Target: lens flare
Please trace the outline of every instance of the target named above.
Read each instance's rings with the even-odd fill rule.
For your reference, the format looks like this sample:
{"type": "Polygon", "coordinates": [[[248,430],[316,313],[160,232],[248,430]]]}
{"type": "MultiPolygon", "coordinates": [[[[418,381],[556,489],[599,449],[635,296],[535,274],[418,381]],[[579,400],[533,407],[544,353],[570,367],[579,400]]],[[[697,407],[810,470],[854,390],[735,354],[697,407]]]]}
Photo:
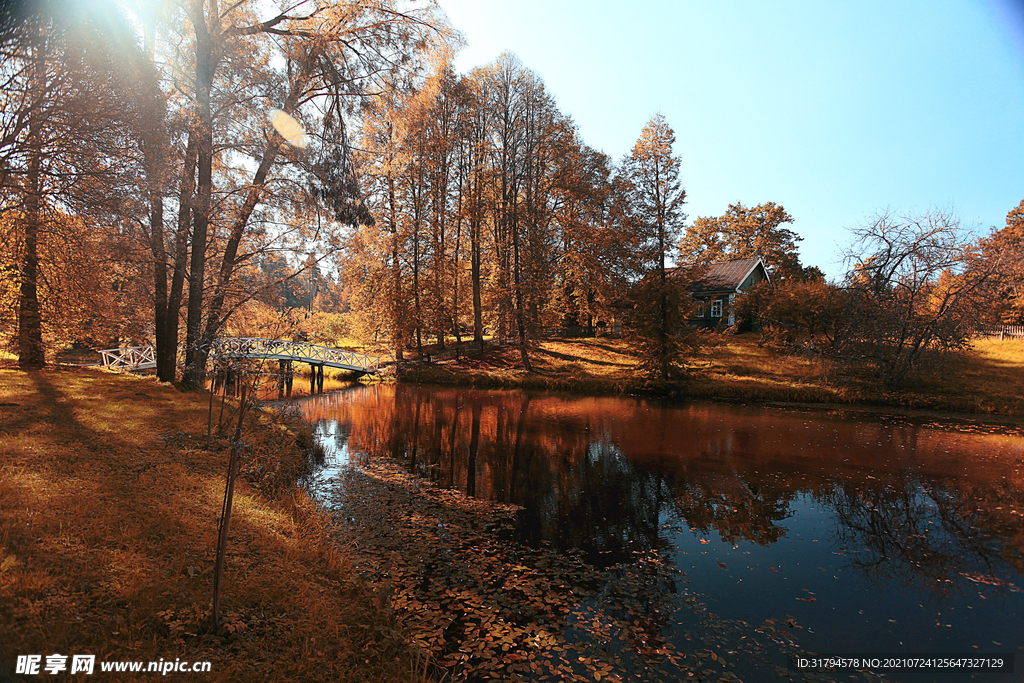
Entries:
{"type": "Polygon", "coordinates": [[[278,109],[272,109],[269,113],[269,120],[275,129],[287,143],[295,147],[302,149],[306,148],[309,142],[307,135],[301,125],[292,117],[283,111],[278,109]]]}

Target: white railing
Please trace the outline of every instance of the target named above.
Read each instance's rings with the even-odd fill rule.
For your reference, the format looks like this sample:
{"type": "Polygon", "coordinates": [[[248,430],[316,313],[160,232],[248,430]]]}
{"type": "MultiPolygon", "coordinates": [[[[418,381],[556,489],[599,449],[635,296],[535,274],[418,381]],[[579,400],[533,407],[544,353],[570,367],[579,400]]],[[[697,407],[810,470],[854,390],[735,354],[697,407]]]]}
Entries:
{"type": "Polygon", "coordinates": [[[102,360],[104,368],[115,370],[134,370],[156,368],[155,351],[154,346],[137,346],[133,347],[101,350],[102,360]]]}
{"type": "Polygon", "coordinates": [[[981,329],[977,332],[980,336],[999,337],[1001,340],[1007,337],[1024,338],[1024,325],[998,325],[994,326],[988,326],[981,329]]]}
{"type": "MultiPolygon", "coordinates": [[[[365,372],[376,372],[380,363],[380,357],[302,342],[256,338],[225,338],[214,341],[210,353],[211,357],[232,358],[258,358],[296,361],[365,372]]],[[[125,348],[100,350],[104,368],[130,371],[156,368],[155,351],[154,346],[138,346],[125,348]]]]}
{"type": "Polygon", "coordinates": [[[215,357],[242,357],[289,360],[367,372],[373,372],[378,368],[380,357],[317,345],[306,342],[256,338],[223,338],[215,341],[212,346],[210,356],[215,357]]]}

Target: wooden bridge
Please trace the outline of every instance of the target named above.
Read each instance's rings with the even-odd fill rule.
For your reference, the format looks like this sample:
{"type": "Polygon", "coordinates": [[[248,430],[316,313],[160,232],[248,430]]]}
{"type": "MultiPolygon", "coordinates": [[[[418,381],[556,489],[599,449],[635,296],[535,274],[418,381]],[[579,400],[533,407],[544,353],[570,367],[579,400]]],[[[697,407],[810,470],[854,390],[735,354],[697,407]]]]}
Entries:
{"type": "Polygon", "coordinates": [[[375,373],[380,363],[379,357],[317,345],[306,342],[252,338],[225,338],[214,341],[210,354],[211,358],[255,358],[302,362],[314,366],[339,368],[367,374],[375,373]]]}
{"type": "MultiPolygon", "coordinates": [[[[214,341],[210,351],[210,358],[250,358],[308,363],[313,368],[318,368],[322,377],[323,367],[339,368],[365,374],[376,373],[380,364],[379,357],[317,345],[306,342],[256,338],[222,338],[214,341]]],[[[155,349],[152,345],[100,351],[104,367],[131,371],[156,368],[155,349]]]]}

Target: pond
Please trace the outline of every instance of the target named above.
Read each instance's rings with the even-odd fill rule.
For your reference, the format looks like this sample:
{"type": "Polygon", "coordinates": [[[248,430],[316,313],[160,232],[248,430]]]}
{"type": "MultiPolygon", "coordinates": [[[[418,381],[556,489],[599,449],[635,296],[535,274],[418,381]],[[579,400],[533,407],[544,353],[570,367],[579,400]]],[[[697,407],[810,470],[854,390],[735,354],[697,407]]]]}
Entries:
{"type": "MultiPolygon", "coordinates": [[[[329,455],[310,487],[323,500],[342,482],[341,469],[378,458],[394,458],[412,473],[477,498],[519,505],[511,531],[514,542],[577,557],[596,571],[625,566],[652,551],[686,575],[689,583],[669,600],[696,595],[718,619],[744,625],[790,624],[787,636],[805,653],[885,656],[906,655],[1016,656],[1017,673],[954,669],[879,669],[887,681],[1019,680],[1024,661],[1024,438],[1020,430],[983,424],[879,416],[853,411],[835,412],[607,397],[602,398],[400,385],[371,385],[300,399],[299,408],[316,426],[329,455]]],[[[664,620],[660,636],[685,651],[697,621],[664,620]]],[[[788,662],[784,648],[766,657],[780,676],[788,662]]],[[[760,675],[742,663],[732,670],[744,680],[760,675]]],[[[850,680],[848,670],[834,680],[850,680]]]]}

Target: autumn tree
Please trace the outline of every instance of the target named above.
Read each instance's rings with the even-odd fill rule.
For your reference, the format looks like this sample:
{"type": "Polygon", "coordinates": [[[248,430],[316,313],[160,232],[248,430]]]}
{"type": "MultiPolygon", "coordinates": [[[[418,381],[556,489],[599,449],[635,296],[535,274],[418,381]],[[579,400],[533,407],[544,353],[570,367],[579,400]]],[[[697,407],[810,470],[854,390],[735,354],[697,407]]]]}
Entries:
{"type": "Polygon", "coordinates": [[[458,77],[444,58],[438,59],[432,72],[417,82],[415,92],[401,97],[380,95],[366,113],[356,158],[365,180],[375,225],[355,230],[346,266],[346,279],[357,284],[355,308],[377,335],[384,330],[397,356],[408,342],[421,350],[427,337],[443,348],[446,334],[461,339],[462,321],[472,321],[474,341],[482,342],[485,325],[491,327],[499,338],[516,341],[524,367],[529,368],[529,345],[541,327],[562,322],[567,315],[593,315],[600,299],[610,298],[608,270],[602,266],[616,242],[607,228],[608,158],[584,145],[570,119],[560,112],[538,76],[527,69],[512,55],[504,54],[492,64],[458,77]]]}
{"type": "Polygon", "coordinates": [[[880,380],[886,387],[899,387],[916,368],[928,350],[946,351],[962,349],[969,345],[984,301],[984,289],[993,277],[993,268],[979,259],[977,242],[956,216],[948,211],[933,210],[924,214],[879,214],[869,223],[853,230],[854,242],[847,248],[846,257],[849,268],[844,285],[848,293],[843,330],[837,342],[837,353],[848,359],[865,361],[873,365],[880,380]]]}
{"type": "Polygon", "coordinates": [[[709,264],[724,260],[752,258],[758,256],[764,259],[766,267],[773,280],[802,278],[803,272],[798,255],[798,242],[803,239],[784,225],[793,223],[793,219],[782,206],[769,202],[752,207],[745,207],[742,203],[730,204],[724,215],[716,217],[700,217],[686,231],[678,246],[680,262],[686,264],[709,264]]]}
{"type": "Polygon", "coordinates": [[[387,344],[398,359],[402,359],[411,331],[407,291],[406,223],[398,186],[405,158],[402,152],[402,124],[400,116],[404,99],[393,93],[384,93],[376,98],[364,112],[358,147],[354,159],[367,195],[367,205],[376,220],[354,228],[348,236],[349,246],[343,256],[344,277],[355,284],[354,305],[370,328],[364,336],[387,344]]]}
{"type": "Polygon", "coordinates": [[[618,191],[625,207],[623,218],[626,233],[634,235],[635,249],[639,267],[646,273],[637,293],[640,302],[637,306],[633,332],[642,363],[662,379],[668,379],[680,366],[680,347],[676,340],[683,331],[681,320],[684,316],[674,282],[669,283],[666,265],[669,247],[677,240],[686,217],[682,210],[686,197],[679,178],[680,158],[672,154],[675,136],[662,115],[655,115],[645,126],[630,153],[622,161],[616,178],[618,191]],[[644,316],[653,316],[653,320],[645,320],[644,316]]]}
{"type": "Polygon", "coordinates": [[[467,78],[467,114],[465,132],[459,155],[460,199],[460,214],[466,234],[466,245],[468,249],[474,342],[483,345],[484,315],[484,289],[488,264],[484,256],[487,242],[487,220],[493,169],[489,162],[490,156],[489,138],[492,119],[490,110],[482,105],[485,99],[483,84],[477,79],[467,78]]]}
{"type": "Polygon", "coordinates": [[[531,151],[540,151],[537,146],[538,118],[541,108],[548,104],[542,85],[533,73],[524,68],[515,56],[505,52],[490,66],[475,71],[471,77],[481,82],[484,99],[482,105],[489,109],[492,123],[489,139],[493,169],[491,233],[495,263],[495,293],[498,333],[505,339],[515,334],[524,367],[529,371],[528,340],[527,291],[533,283],[526,276],[532,254],[526,248],[529,233],[536,234],[536,215],[531,213],[538,205],[527,206],[527,195],[535,189],[529,185],[527,174],[536,172],[535,159],[530,156],[531,151]]]}
{"type": "Polygon", "coordinates": [[[994,274],[988,289],[992,304],[987,317],[994,322],[1019,325],[1024,323],[1024,200],[1018,206],[1008,212],[1005,227],[995,232],[983,242],[984,261],[994,274]]]}
{"type": "Polygon", "coordinates": [[[766,281],[756,285],[737,301],[737,314],[743,318],[756,321],[762,343],[799,348],[825,355],[834,355],[847,328],[849,292],[841,286],[827,282],[822,278],[809,278],[789,282],[780,287],[766,281]]]}
{"type": "Polygon", "coordinates": [[[179,94],[170,104],[188,120],[187,143],[181,143],[178,230],[186,229],[192,248],[188,263],[188,300],[186,322],[186,381],[194,385],[202,374],[208,347],[230,314],[252,294],[243,277],[255,255],[270,247],[319,252],[321,257],[340,248],[338,224],[368,220],[349,158],[345,119],[368,92],[398,88],[419,67],[414,55],[435,33],[431,11],[407,10],[390,1],[320,5],[302,3],[263,20],[259,2],[238,2],[221,10],[204,0],[189,0],[166,29],[167,52],[178,55],[167,76],[179,94]],[[269,126],[272,109],[299,122],[308,135],[288,143],[269,126]]]}
{"type": "Polygon", "coordinates": [[[556,256],[558,268],[554,300],[551,304],[563,325],[593,327],[594,318],[602,316],[608,304],[624,286],[627,279],[620,267],[624,256],[621,252],[622,243],[609,218],[609,204],[611,193],[611,163],[608,157],[585,144],[574,128],[563,135],[556,157],[556,167],[553,182],[553,219],[557,226],[556,256]]]}
{"type": "Polygon", "coordinates": [[[18,265],[17,346],[21,367],[38,368],[45,363],[41,285],[53,295],[61,289],[42,285],[48,266],[54,282],[59,274],[40,258],[45,253],[56,254],[54,240],[64,226],[84,220],[109,224],[118,219],[121,203],[129,203],[131,179],[139,169],[134,133],[139,130],[141,98],[135,87],[144,69],[137,49],[120,38],[130,34],[122,17],[110,9],[86,8],[73,4],[40,3],[30,12],[20,16],[19,30],[3,42],[4,106],[0,115],[0,199],[15,225],[14,241],[19,245],[18,265]]]}
{"type": "MultiPolygon", "coordinates": [[[[99,224],[87,216],[66,214],[51,207],[46,212],[36,249],[39,263],[37,290],[42,342],[47,356],[81,343],[96,348],[106,348],[120,340],[144,338],[150,323],[149,309],[137,303],[145,300],[149,289],[138,264],[141,258],[134,240],[110,227],[99,224]]],[[[10,211],[0,215],[0,320],[0,337],[16,341],[18,303],[20,292],[18,276],[24,236],[22,213],[10,211]]]]}
{"type": "Polygon", "coordinates": [[[463,169],[458,162],[470,115],[468,85],[456,74],[446,59],[440,66],[435,76],[428,80],[424,93],[429,100],[430,115],[426,121],[424,151],[427,158],[430,218],[429,223],[429,250],[431,254],[431,276],[427,287],[428,295],[429,320],[439,344],[443,349],[445,334],[450,333],[459,338],[460,275],[462,236],[463,169]]]}

